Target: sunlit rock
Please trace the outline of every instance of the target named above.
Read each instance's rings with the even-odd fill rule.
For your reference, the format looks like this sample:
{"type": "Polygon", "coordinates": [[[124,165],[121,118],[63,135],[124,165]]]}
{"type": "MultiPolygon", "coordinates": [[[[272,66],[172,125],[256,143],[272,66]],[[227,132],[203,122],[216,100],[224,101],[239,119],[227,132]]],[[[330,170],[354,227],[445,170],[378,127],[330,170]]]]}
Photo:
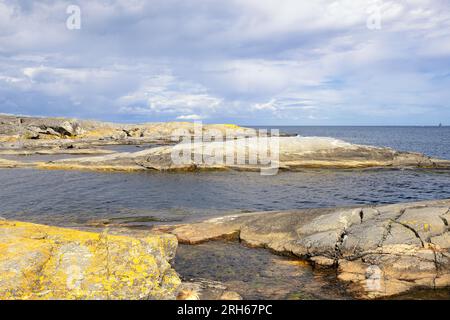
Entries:
{"type": "Polygon", "coordinates": [[[169,262],[175,255],[177,244],[175,237],[168,235],[150,235],[139,238],[118,235],[100,234],[20,222],[2,220],[0,224],[0,299],[175,299],[181,281],[169,262]]]}

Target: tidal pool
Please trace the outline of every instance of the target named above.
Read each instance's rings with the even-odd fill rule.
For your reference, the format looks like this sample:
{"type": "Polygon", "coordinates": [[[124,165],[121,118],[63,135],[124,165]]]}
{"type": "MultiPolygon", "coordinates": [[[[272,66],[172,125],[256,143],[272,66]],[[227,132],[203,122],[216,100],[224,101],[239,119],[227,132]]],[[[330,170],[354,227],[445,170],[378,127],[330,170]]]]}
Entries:
{"type": "Polygon", "coordinates": [[[174,267],[184,280],[208,279],[221,282],[231,290],[238,292],[245,299],[294,299],[298,300],[311,299],[348,299],[352,297],[345,292],[345,285],[336,281],[336,272],[314,271],[308,263],[292,258],[275,255],[267,250],[259,248],[248,248],[236,242],[213,241],[197,245],[180,245],[177,252],[174,267]]]}
{"type": "MultiPolygon", "coordinates": [[[[306,262],[290,257],[278,256],[265,249],[259,248],[249,248],[237,242],[219,241],[213,241],[196,245],[179,245],[174,263],[175,268],[184,281],[192,281],[204,279],[222,282],[230,290],[238,292],[245,299],[283,299],[294,300],[327,299],[339,300],[346,299],[355,299],[350,293],[348,285],[338,280],[334,270],[314,269],[306,262]]],[[[427,289],[421,290],[416,290],[396,296],[390,297],[386,299],[405,300],[409,299],[420,300],[450,300],[450,288],[436,290],[427,289]]]]}

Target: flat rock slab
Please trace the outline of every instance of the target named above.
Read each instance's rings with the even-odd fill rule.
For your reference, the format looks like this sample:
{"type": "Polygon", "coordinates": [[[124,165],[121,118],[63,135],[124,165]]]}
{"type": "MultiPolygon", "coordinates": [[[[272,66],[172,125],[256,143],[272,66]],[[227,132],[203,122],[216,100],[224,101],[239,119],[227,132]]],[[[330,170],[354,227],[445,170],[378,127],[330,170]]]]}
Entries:
{"type": "MultiPolygon", "coordinates": [[[[183,122],[124,124],[85,120],[58,118],[46,118],[0,115],[0,154],[56,154],[100,154],[109,152],[96,149],[100,145],[120,145],[157,143],[163,145],[138,152],[125,152],[104,156],[95,156],[29,164],[16,163],[13,167],[32,166],[39,168],[112,171],[167,170],[191,171],[196,170],[228,170],[261,171],[268,170],[265,174],[272,174],[279,170],[301,170],[305,168],[330,168],[334,169],[361,168],[450,168],[450,161],[432,158],[419,153],[401,152],[388,148],[351,144],[337,139],[324,137],[283,137],[269,138],[260,137],[255,129],[241,127],[230,124],[215,124],[205,125],[200,128],[193,123],[183,122]],[[189,151],[183,161],[173,161],[173,154],[184,154],[185,143],[174,145],[180,139],[175,139],[174,135],[179,138],[196,138],[189,151]],[[224,135],[228,135],[228,140],[222,141],[224,135]],[[266,150],[269,145],[271,150],[266,150]]],[[[0,167],[11,167],[11,165],[0,159],[0,167]]]]}
{"type": "Polygon", "coordinates": [[[174,257],[177,245],[176,237],[169,235],[149,235],[139,238],[117,235],[101,234],[20,222],[0,220],[0,299],[174,299],[177,294],[181,281],[169,262],[174,257]]]}
{"type": "Polygon", "coordinates": [[[375,298],[395,295],[416,288],[441,288],[450,286],[450,235],[449,231],[450,213],[450,200],[424,201],[423,202],[366,207],[354,207],[253,213],[221,217],[191,224],[158,227],[159,230],[175,234],[181,243],[194,244],[222,238],[234,238],[251,246],[268,248],[278,254],[289,254],[309,261],[319,267],[332,267],[337,268],[339,279],[351,283],[350,287],[359,298],[375,298]]]}
{"type": "Polygon", "coordinates": [[[103,156],[67,159],[38,164],[38,168],[108,170],[150,170],[167,171],[222,170],[257,171],[278,172],[278,169],[294,171],[310,168],[346,169],[363,168],[440,168],[445,169],[450,168],[450,161],[431,158],[419,153],[399,152],[389,148],[384,148],[351,144],[337,139],[316,137],[279,137],[275,143],[278,156],[271,160],[270,164],[255,162],[248,160],[256,155],[260,155],[256,139],[239,139],[222,143],[206,142],[189,147],[182,151],[192,155],[181,161],[174,161],[173,157],[178,154],[185,144],[156,147],[137,152],[126,152],[103,156]]]}

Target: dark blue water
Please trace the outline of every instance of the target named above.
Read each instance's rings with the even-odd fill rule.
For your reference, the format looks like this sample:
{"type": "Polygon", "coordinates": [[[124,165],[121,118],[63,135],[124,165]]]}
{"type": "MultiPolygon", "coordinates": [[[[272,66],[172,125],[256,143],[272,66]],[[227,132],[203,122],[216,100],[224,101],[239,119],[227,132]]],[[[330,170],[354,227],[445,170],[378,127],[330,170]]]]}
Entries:
{"type": "Polygon", "coordinates": [[[264,127],[267,128],[276,128],[285,133],[296,134],[303,136],[319,136],[332,137],[344,140],[351,143],[388,147],[401,151],[411,151],[424,153],[431,156],[450,159],[450,126],[440,127],[397,127],[381,126],[367,127],[349,126],[345,127],[335,126],[308,126],[302,127],[286,126],[284,127],[264,127]]]}
{"type": "MultiPolygon", "coordinates": [[[[384,170],[307,170],[303,172],[282,172],[275,176],[262,176],[257,173],[231,172],[169,173],[107,173],[18,169],[2,169],[0,173],[0,215],[7,218],[62,225],[76,225],[90,223],[94,220],[108,219],[113,222],[138,225],[177,221],[234,212],[287,209],[313,207],[327,207],[358,204],[390,203],[431,199],[450,198],[450,171],[384,170]]],[[[331,136],[355,143],[388,146],[398,149],[422,152],[437,157],[450,159],[450,128],[392,127],[283,127],[282,131],[308,136],[331,136]]]]}

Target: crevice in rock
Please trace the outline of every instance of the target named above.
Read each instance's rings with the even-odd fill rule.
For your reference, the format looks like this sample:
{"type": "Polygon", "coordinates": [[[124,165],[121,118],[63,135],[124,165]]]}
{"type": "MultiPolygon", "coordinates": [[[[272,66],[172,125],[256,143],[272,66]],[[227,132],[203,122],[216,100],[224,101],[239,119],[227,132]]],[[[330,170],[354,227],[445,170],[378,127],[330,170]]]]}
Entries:
{"type": "Polygon", "coordinates": [[[385,230],[382,236],[382,238],[378,244],[378,247],[382,247],[387,238],[391,233],[392,223],[397,222],[402,216],[406,211],[406,208],[404,208],[400,210],[398,215],[393,219],[390,219],[388,224],[386,225],[385,230]]]}
{"type": "Polygon", "coordinates": [[[105,249],[106,257],[105,261],[105,265],[106,275],[109,280],[110,274],[109,262],[110,260],[109,245],[108,240],[107,230],[100,235],[100,243],[104,245],[105,249]]]}
{"type": "Polygon", "coordinates": [[[443,221],[443,222],[446,227],[447,227],[447,231],[449,231],[450,229],[449,221],[443,216],[446,215],[450,212],[450,207],[444,214],[444,215],[438,217],[443,221]]]}
{"type": "Polygon", "coordinates": [[[443,222],[445,226],[449,227],[449,224],[447,219],[441,216],[438,217],[443,221],[443,222]]]}
{"type": "Polygon", "coordinates": [[[438,258],[437,253],[433,245],[431,248],[431,249],[433,253],[433,261],[435,266],[435,270],[436,274],[433,278],[433,288],[436,289],[436,280],[439,276],[441,268],[439,261],[438,263],[438,258]]]}
{"type": "Polygon", "coordinates": [[[401,209],[399,213],[394,219],[394,221],[396,221],[401,218],[406,211],[406,208],[402,208],[404,209],[401,209]]]}
{"type": "Polygon", "coordinates": [[[408,225],[398,221],[393,221],[393,222],[398,224],[406,228],[412,232],[413,232],[416,237],[417,238],[418,238],[421,243],[421,246],[424,247],[425,247],[424,242],[417,231],[412,227],[408,225]]]}
{"type": "Polygon", "coordinates": [[[377,246],[379,247],[379,248],[383,246],[384,243],[387,238],[391,233],[392,223],[393,221],[391,220],[386,226],[381,239],[377,246]]]}
{"type": "Polygon", "coordinates": [[[42,277],[47,265],[52,261],[53,256],[55,253],[55,249],[53,245],[52,245],[49,250],[49,254],[48,259],[47,258],[41,266],[40,266],[38,271],[37,272],[37,278],[38,280],[35,285],[37,285],[37,287],[35,287],[36,291],[40,289],[41,283],[41,277],[42,277]]]}
{"type": "Polygon", "coordinates": [[[341,250],[344,242],[347,236],[347,231],[348,230],[344,229],[343,230],[338,237],[334,247],[334,255],[335,265],[337,265],[338,261],[342,256],[342,252],[341,250]]]}

